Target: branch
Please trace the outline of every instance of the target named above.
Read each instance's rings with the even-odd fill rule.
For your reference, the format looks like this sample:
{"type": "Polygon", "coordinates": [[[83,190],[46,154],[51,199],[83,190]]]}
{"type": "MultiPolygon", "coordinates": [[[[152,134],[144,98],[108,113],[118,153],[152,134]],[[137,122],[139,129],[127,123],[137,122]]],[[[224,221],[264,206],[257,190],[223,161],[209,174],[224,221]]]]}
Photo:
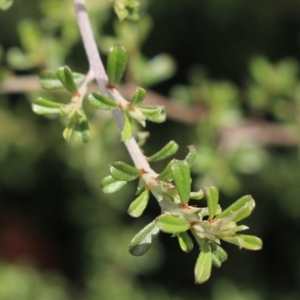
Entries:
{"type": "MultiPolygon", "coordinates": [[[[103,65],[92,31],[88,15],[86,9],[84,0],[73,0],[75,7],[76,12],[80,31],[84,46],[90,66],[94,74],[97,83],[101,91],[105,94],[110,97],[112,96],[110,92],[106,86],[108,82],[108,78],[103,65]]],[[[150,167],[145,157],[141,151],[135,139],[133,137],[127,142],[124,143],[135,165],[138,169],[142,169],[152,174],[155,178],[157,175],[150,167]]],[[[115,110],[112,112],[116,123],[120,131],[123,129],[124,119],[122,114],[119,110],[115,110]]]]}

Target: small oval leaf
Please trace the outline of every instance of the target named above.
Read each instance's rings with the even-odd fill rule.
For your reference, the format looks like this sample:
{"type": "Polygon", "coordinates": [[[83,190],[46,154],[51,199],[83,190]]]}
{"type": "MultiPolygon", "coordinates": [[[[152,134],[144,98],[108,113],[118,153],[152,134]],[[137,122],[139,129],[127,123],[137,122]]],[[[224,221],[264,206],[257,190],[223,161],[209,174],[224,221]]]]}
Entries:
{"type": "Polygon", "coordinates": [[[122,188],[122,187],[126,185],[127,181],[120,181],[116,180],[111,176],[107,176],[102,180],[101,185],[103,192],[107,194],[113,193],[117,191],[122,188]]]}
{"type": "Polygon", "coordinates": [[[248,250],[260,250],[262,247],[262,240],[259,238],[255,236],[249,235],[234,235],[236,236],[221,238],[225,241],[236,245],[240,247],[240,248],[244,248],[248,250]]]}
{"type": "Polygon", "coordinates": [[[130,205],[127,212],[128,212],[129,215],[136,218],[141,216],[145,209],[148,203],[149,199],[149,190],[146,189],[146,190],[137,197],[130,205]]]}
{"type": "Polygon", "coordinates": [[[106,96],[100,93],[96,92],[89,94],[88,99],[90,104],[96,108],[106,110],[111,110],[117,108],[117,103],[113,100],[106,96]]]}
{"type": "Polygon", "coordinates": [[[255,206],[255,202],[251,195],[247,195],[242,197],[235,202],[230,206],[222,212],[215,217],[218,218],[224,218],[230,216],[231,216],[233,221],[237,222],[249,216],[253,210],[255,206]]]}
{"type": "Polygon", "coordinates": [[[107,72],[109,80],[109,85],[114,86],[120,82],[123,76],[126,67],[127,61],[127,54],[125,49],[123,46],[116,44],[110,48],[110,51],[108,55],[107,68],[107,72]]]}
{"type": "Polygon", "coordinates": [[[65,66],[58,68],[58,70],[56,72],[57,78],[61,81],[63,85],[67,90],[73,94],[76,94],[78,90],[77,87],[76,83],[75,83],[71,69],[67,66],[65,66]]]}
{"type": "Polygon", "coordinates": [[[217,244],[215,243],[211,243],[210,245],[212,252],[212,262],[215,267],[219,268],[223,262],[227,260],[228,256],[225,250],[217,244]]]}
{"type": "Polygon", "coordinates": [[[113,178],[117,180],[124,181],[131,181],[139,177],[140,173],[141,173],[140,170],[123,162],[115,162],[110,164],[110,172],[113,178]]]}
{"type": "MultiPolygon", "coordinates": [[[[42,71],[40,75],[40,83],[42,87],[42,88],[50,90],[55,89],[59,89],[64,88],[64,87],[63,83],[59,80],[55,71],[44,70],[46,71],[42,71]]],[[[76,84],[79,84],[84,80],[85,76],[84,74],[74,72],[73,74],[73,78],[76,84]]]]}
{"type": "Polygon", "coordinates": [[[163,106],[147,105],[140,105],[138,106],[143,113],[147,120],[152,121],[150,122],[160,123],[164,122],[166,119],[166,112],[164,107],[163,106]]]}
{"type": "Polygon", "coordinates": [[[210,187],[205,187],[206,192],[207,196],[207,201],[209,212],[209,219],[213,219],[216,213],[218,205],[219,194],[217,188],[216,188],[212,186],[210,187]]]}
{"type": "Polygon", "coordinates": [[[140,103],[144,100],[146,96],[146,92],[143,88],[139,87],[138,86],[135,92],[131,101],[131,105],[136,105],[140,103]]]}
{"type": "Polygon", "coordinates": [[[179,233],[177,237],[178,237],[179,244],[181,248],[183,251],[188,253],[189,252],[193,249],[194,243],[193,245],[193,241],[187,232],[183,232],[179,233]]]}
{"type": "Polygon", "coordinates": [[[47,114],[59,114],[61,111],[62,107],[66,106],[64,105],[66,104],[50,101],[40,97],[34,101],[32,105],[32,108],[35,113],[38,114],[42,115],[47,114]]]}
{"type": "Polygon", "coordinates": [[[196,149],[194,145],[190,145],[188,146],[189,152],[184,160],[187,162],[190,167],[193,165],[196,160],[198,156],[198,153],[197,155],[196,149]]]}
{"type": "Polygon", "coordinates": [[[196,262],[195,269],[195,283],[199,284],[204,282],[208,280],[210,276],[211,272],[212,264],[212,255],[210,245],[207,243],[203,243],[201,246],[201,251],[196,262]]]}
{"type": "Polygon", "coordinates": [[[176,142],[172,141],[169,142],[169,143],[165,145],[162,149],[153,155],[149,157],[148,156],[148,161],[151,162],[162,160],[176,153],[178,149],[178,145],[176,142]]]}
{"type": "Polygon", "coordinates": [[[186,231],[190,228],[190,224],[187,220],[179,218],[178,216],[168,214],[164,214],[156,218],[156,223],[159,228],[164,232],[173,234],[182,232],[186,231]]]}
{"type": "Polygon", "coordinates": [[[140,256],[146,253],[150,248],[154,239],[155,239],[158,234],[160,230],[159,229],[156,225],[155,221],[152,221],[134,236],[130,243],[129,250],[130,253],[135,256],[140,256]]]}
{"type": "Polygon", "coordinates": [[[125,113],[124,114],[124,124],[121,135],[121,138],[123,142],[126,142],[131,138],[132,134],[132,121],[129,115],[125,113]]]}
{"type": "Polygon", "coordinates": [[[198,192],[191,192],[190,195],[190,199],[196,200],[200,200],[203,199],[204,193],[202,192],[204,191],[200,189],[198,192]]]}
{"type": "Polygon", "coordinates": [[[181,200],[184,204],[188,203],[190,194],[191,186],[190,169],[188,165],[185,161],[180,161],[176,160],[172,165],[172,170],[174,183],[177,190],[180,198],[181,200]]]}

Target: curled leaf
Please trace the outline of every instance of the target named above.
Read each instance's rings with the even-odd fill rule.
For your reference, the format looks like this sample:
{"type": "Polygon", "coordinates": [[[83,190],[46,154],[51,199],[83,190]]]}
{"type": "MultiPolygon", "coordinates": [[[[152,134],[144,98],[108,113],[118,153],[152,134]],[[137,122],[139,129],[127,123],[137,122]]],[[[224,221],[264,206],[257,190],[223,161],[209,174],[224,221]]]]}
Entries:
{"type": "Polygon", "coordinates": [[[210,276],[211,272],[212,264],[212,256],[211,249],[209,243],[204,242],[201,246],[201,251],[196,262],[195,268],[194,273],[195,271],[195,283],[199,284],[204,282],[208,280],[210,276]]]}
{"type": "Polygon", "coordinates": [[[141,216],[145,209],[148,203],[149,199],[149,190],[146,189],[146,190],[137,197],[130,205],[127,212],[128,212],[129,215],[136,218],[141,216]]]}
{"type": "Polygon", "coordinates": [[[131,105],[136,105],[142,102],[146,96],[146,92],[143,88],[139,87],[138,86],[135,92],[131,101],[131,105]]]}
{"type": "Polygon", "coordinates": [[[117,103],[113,100],[106,96],[100,93],[96,92],[89,94],[88,99],[91,105],[99,109],[107,110],[111,110],[117,108],[117,103]]]}
{"type": "Polygon", "coordinates": [[[182,219],[177,216],[168,214],[164,214],[156,218],[156,223],[159,228],[164,232],[173,234],[182,232],[187,231],[190,227],[190,223],[184,219],[182,219]]]}
{"type": "Polygon", "coordinates": [[[179,244],[181,248],[184,252],[189,252],[193,249],[194,243],[193,245],[193,241],[187,232],[182,232],[180,233],[179,233],[177,237],[178,237],[179,244]]]}
{"type": "Polygon", "coordinates": [[[166,145],[159,151],[153,155],[149,157],[148,156],[148,161],[151,162],[162,160],[176,153],[178,149],[178,145],[176,142],[172,141],[171,141],[166,145]]]}
{"type": "Polygon", "coordinates": [[[211,187],[207,187],[205,188],[207,196],[207,201],[209,212],[209,219],[213,219],[216,213],[218,205],[218,200],[219,196],[217,188],[216,188],[212,186],[211,187]]]}
{"type": "Polygon", "coordinates": [[[73,94],[76,94],[78,89],[77,90],[77,86],[73,77],[73,74],[71,70],[68,66],[64,66],[59,68],[58,69],[56,72],[57,77],[61,82],[66,89],[73,94]]]}
{"type": "Polygon", "coordinates": [[[120,181],[116,180],[111,176],[107,176],[102,180],[101,185],[102,188],[104,193],[108,194],[113,193],[117,191],[123,187],[127,182],[128,181],[120,181]]]}
{"type": "Polygon", "coordinates": [[[47,114],[59,114],[61,111],[62,107],[66,106],[64,105],[66,104],[50,101],[40,97],[34,101],[32,105],[32,108],[35,113],[38,114],[42,115],[47,114]]]}
{"type": "Polygon", "coordinates": [[[140,170],[123,162],[115,162],[110,164],[110,172],[113,178],[117,180],[124,181],[130,181],[135,179],[139,177],[140,173],[140,170]]]}

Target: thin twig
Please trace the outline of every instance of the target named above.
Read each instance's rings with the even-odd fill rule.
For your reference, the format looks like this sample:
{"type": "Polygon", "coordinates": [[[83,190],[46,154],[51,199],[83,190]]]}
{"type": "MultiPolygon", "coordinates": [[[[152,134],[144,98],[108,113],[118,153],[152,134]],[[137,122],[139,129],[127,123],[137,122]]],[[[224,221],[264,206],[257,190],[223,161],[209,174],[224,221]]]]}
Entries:
{"type": "MultiPolygon", "coordinates": [[[[90,67],[93,70],[96,81],[101,91],[108,96],[112,96],[106,87],[108,80],[107,75],[104,68],[93,34],[88,15],[86,9],[84,0],[73,0],[74,3],[78,21],[78,23],[84,46],[86,52],[90,67]]],[[[133,137],[127,142],[124,143],[136,167],[150,173],[156,177],[157,175],[150,167],[146,159],[134,138],[133,137]]],[[[122,113],[118,110],[115,110],[112,112],[116,123],[121,132],[123,128],[124,120],[122,113]]]]}

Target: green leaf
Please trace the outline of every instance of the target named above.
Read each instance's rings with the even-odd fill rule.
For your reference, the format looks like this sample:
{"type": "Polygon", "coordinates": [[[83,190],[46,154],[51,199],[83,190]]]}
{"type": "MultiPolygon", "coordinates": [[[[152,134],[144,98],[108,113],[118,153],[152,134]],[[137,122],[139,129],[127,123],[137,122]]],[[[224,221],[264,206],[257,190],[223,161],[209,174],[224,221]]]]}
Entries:
{"type": "Polygon", "coordinates": [[[210,245],[212,253],[212,262],[215,267],[219,268],[223,262],[227,260],[228,256],[224,249],[217,244],[215,243],[210,243],[210,245]]]}
{"type": "Polygon", "coordinates": [[[113,100],[106,96],[100,93],[96,92],[89,94],[88,99],[90,104],[95,107],[99,109],[108,110],[112,110],[116,108],[117,108],[117,103],[113,100]]]}
{"type": "Polygon", "coordinates": [[[136,91],[135,92],[131,101],[131,105],[136,105],[142,102],[146,96],[146,92],[143,88],[137,87],[136,91]]]}
{"type": "Polygon", "coordinates": [[[85,143],[87,143],[90,139],[90,133],[88,123],[85,115],[83,111],[79,110],[80,111],[76,111],[76,113],[73,117],[69,122],[68,126],[65,129],[63,133],[64,138],[68,141],[72,138],[76,144],[85,143]]]}
{"type": "Polygon", "coordinates": [[[185,161],[180,161],[176,160],[172,165],[173,178],[175,186],[181,200],[184,204],[188,203],[191,190],[191,186],[190,169],[188,165],[185,161]]]}
{"type": "Polygon", "coordinates": [[[187,232],[183,232],[179,233],[177,237],[178,237],[179,244],[181,248],[183,251],[188,253],[189,252],[193,249],[194,243],[193,245],[193,241],[187,232]]]}
{"type": "Polygon", "coordinates": [[[216,188],[212,186],[210,187],[205,187],[206,192],[207,196],[207,201],[209,212],[209,219],[211,220],[215,216],[216,212],[217,211],[219,194],[217,188],[216,188]]]}
{"type": "Polygon", "coordinates": [[[63,85],[67,90],[73,94],[76,94],[78,90],[71,70],[68,66],[64,66],[59,68],[58,69],[56,72],[57,78],[61,81],[63,85]]]}
{"type": "Polygon", "coordinates": [[[32,105],[32,108],[35,113],[38,114],[42,115],[47,114],[58,114],[61,112],[61,108],[65,106],[65,104],[51,101],[47,100],[43,98],[40,97],[34,101],[32,105]]]}
{"type": "Polygon", "coordinates": [[[146,189],[146,190],[137,197],[130,205],[127,212],[128,212],[129,215],[136,218],[141,216],[145,209],[148,203],[149,199],[149,190],[146,189]]]}
{"type": "Polygon", "coordinates": [[[240,248],[244,248],[248,250],[260,250],[262,247],[262,243],[261,239],[255,236],[247,235],[234,235],[236,236],[221,238],[225,241],[236,245],[240,247],[240,248]]]}
{"type": "Polygon", "coordinates": [[[215,217],[218,218],[225,218],[230,216],[231,217],[233,221],[237,222],[249,216],[254,208],[255,206],[255,202],[252,197],[253,196],[247,195],[242,197],[235,202],[230,206],[222,212],[215,217]]]}
{"type": "Polygon", "coordinates": [[[160,230],[159,229],[156,225],[155,221],[152,221],[134,236],[130,243],[129,250],[130,253],[135,256],[140,256],[146,253],[150,248],[154,239],[155,239],[158,234],[160,230]]]}
{"type": "Polygon", "coordinates": [[[121,135],[122,141],[125,142],[126,142],[131,138],[132,134],[132,121],[129,115],[125,113],[124,116],[124,124],[123,129],[121,135]]]}
{"type": "Polygon", "coordinates": [[[204,282],[208,280],[210,276],[211,272],[212,264],[212,256],[211,249],[209,243],[204,242],[201,246],[201,251],[196,262],[195,268],[194,273],[195,271],[195,283],[199,284],[204,282]]]}
{"type": "Polygon", "coordinates": [[[101,185],[102,188],[104,193],[108,194],[113,193],[117,191],[123,187],[127,182],[128,181],[122,181],[116,180],[111,176],[107,176],[102,180],[101,185]]]}
{"type": "Polygon", "coordinates": [[[156,223],[159,228],[164,232],[173,234],[182,232],[186,231],[190,228],[190,224],[187,220],[179,218],[180,217],[168,214],[163,214],[156,218],[156,223]]]}
{"type": "Polygon", "coordinates": [[[141,173],[140,170],[123,162],[115,162],[110,164],[110,172],[113,178],[117,180],[124,181],[131,181],[139,177],[140,173],[141,173]]]}
{"type": "Polygon", "coordinates": [[[178,149],[178,145],[176,142],[172,141],[169,142],[169,143],[165,145],[162,149],[153,155],[147,158],[149,162],[152,162],[162,160],[176,153],[178,149]]]}
{"type": "Polygon", "coordinates": [[[146,118],[148,120],[152,122],[159,123],[161,123],[165,121],[166,119],[166,112],[164,107],[163,106],[147,105],[138,105],[138,106],[146,118]]]}
{"type": "Polygon", "coordinates": [[[193,165],[196,160],[198,156],[197,151],[196,153],[196,149],[194,145],[190,145],[188,146],[189,152],[184,160],[185,161],[187,162],[190,167],[193,165]]]}
{"type": "MultiPolygon", "coordinates": [[[[47,71],[42,71],[40,75],[40,81],[42,88],[50,90],[55,89],[59,89],[64,88],[64,86],[62,82],[58,79],[56,72],[45,70],[47,71]]],[[[84,74],[76,73],[71,73],[73,74],[73,78],[77,85],[78,84],[79,84],[84,80],[85,76],[84,74]]]]}
{"type": "Polygon", "coordinates": [[[110,48],[110,51],[108,55],[107,68],[107,72],[109,80],[109,85],[114,86],[119,83],[122,78],[123,75],[126,67],[127,61],[127,54],[125,49],[123,46],[116,44],[110,48]]]}
{"type": "Polygon", "coordinates": [[[203,198],[204,194],[202,190],[201,189],[197,192],[191,192],[190,195],[190,199],[197,200],[201,200],[203,198]]]}
{"type": "Polygon", "coordinates": [[[0,9],[5,10],[6,10],[13,4],[14,0],[0,0],[0,9]]]}
{"type": "Polygon", "coordinates": [[[139,108],[137,106],[133,105],[129,105],[127,110],[130,116],[137,121],[144,127],[146,126],[146,121],[145,123],[146,118],[139,108]]]}
{"type": "Polygon", "coordinates": [[[172,168],[173,163],[175,163],[175,159],[174,159],[170,161],[166,167],[159,175],[157,178],[160,180],[169,180],[173,179],[173,175],[172,168]]]}

